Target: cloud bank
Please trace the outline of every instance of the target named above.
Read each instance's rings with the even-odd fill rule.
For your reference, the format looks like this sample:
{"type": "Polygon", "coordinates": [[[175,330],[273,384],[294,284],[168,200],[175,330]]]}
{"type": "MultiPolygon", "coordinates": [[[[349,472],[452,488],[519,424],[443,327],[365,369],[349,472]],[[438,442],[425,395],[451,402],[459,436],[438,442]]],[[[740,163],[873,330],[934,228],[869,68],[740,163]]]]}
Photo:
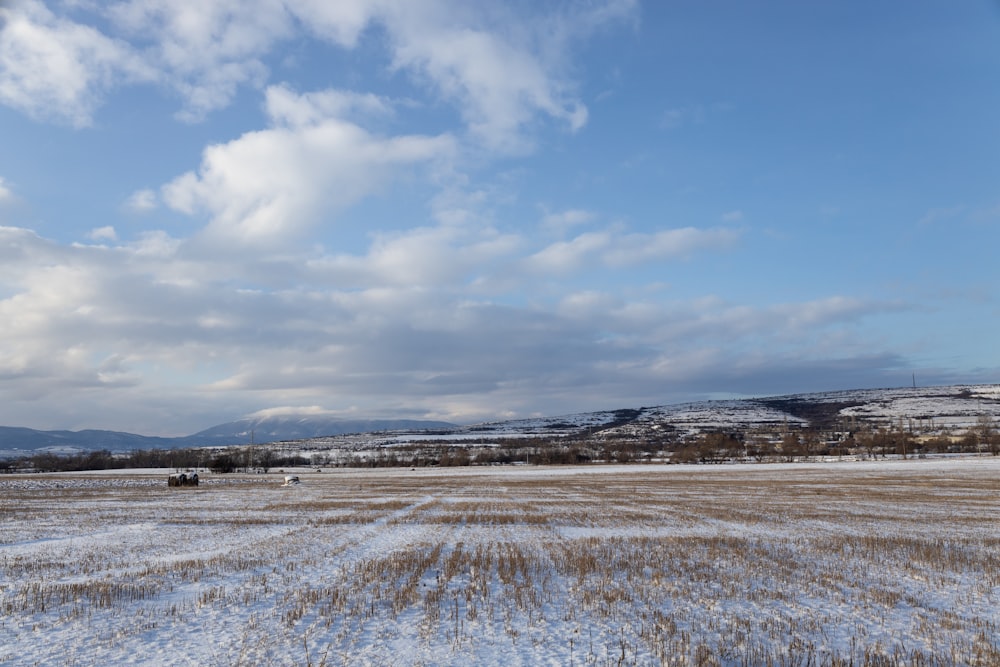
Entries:
{"type": "MultiPolygon", "coordinates": [[[[196,164],[115,200],[126,219],[111,221],[80,215],[75,242],[60,241],[7,218],[0,233],[0,421],[50,428],[110,427],[152,434],[182,434],[250,412],[297,409],[342,415],[415,415],[461,422],[665,402],[716,393],[793,390],[820,373],[827,388],[887,382],[907,362],[895,353],[866,351],[853,327],[887,312],[906,311],[908,303],[837,292],[762,306],[730,301],[710,290],[674,294],[668,276],[699,262],[716,262],[760,237],[738,208],[716,215],[709,226],[676,216],[631,222],[593,206],[529,202],[532,219],[505,217],[504,174],[488,168],[538,151],[540,136],[574,137],[586,132],[591,116],[573,61],[574,50],[604,30],[627,30],[639,20],[637,3],[627,0],[558,4],[527,18],[525,7],[431,0],[312,1],[150,0],[67,4],[61,14],[38,0],[25,0],[0,7],[0,103],[34,119],[87,131],[109,101],[133,88],[153,89],[177,104],[173,111],[180,124],[202,123],[248,94],[260,108],[259,125],[204,145],[196,164]],[[382,80],[403,81],[395,93],[282,79],[281,60],[294,45],[316,42],[339,53],[373,58],[382,80]],[[365,218],[370,203],[399,190],[413,194],[405,206],[365,218]]],[[[0,205],[14,196],[0,178],[0,205]]]]}

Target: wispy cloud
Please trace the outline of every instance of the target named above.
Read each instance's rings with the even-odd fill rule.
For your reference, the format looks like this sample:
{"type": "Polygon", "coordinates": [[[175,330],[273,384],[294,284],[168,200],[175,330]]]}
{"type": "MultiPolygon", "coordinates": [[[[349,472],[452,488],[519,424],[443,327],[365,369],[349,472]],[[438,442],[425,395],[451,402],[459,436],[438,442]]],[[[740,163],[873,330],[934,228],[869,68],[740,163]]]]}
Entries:
{"type": "Polygon", "coordinates": [[[56,16],[40,0],[27,0],[0,8],[0,101],[39,118],[60,120],[78,126],[89,125],[106,92],[118,86],[140,82],[165,86],[181,96],[183,104],[177,118],[193,123],[230,104],[241,87],[266,87],[270,74],[264,60],[279,44],[308,34],[346,49],[354,48],[367,26],[378,24],[385,32],[393,71],[402,71],[434,87],[443,100],[459,108],[471,138],[492,150],[517,153],[531,147],[523,129],[540,114],[557,120],[572,132],[585,125],[588,113],[567,76],[566,58],[575,41],[613,21],[626,21],[637,11],[634,0],[608,0],[524,21],[514,11],[443,0],[389,2],[287,3],[277,0],[255,0],[249,3],[226,0],[130,0],[111,5],[90,23],[76,22],[66,16],[56,16]]]}
{"type": "Polygon", "coordinates": [[[570,209],[557,212],[549,212],[544,215],[542,219],[542,226],[554,233],[562,234],[573,228],[592,222],[598,217],[596,213],[591,211],[580,209],[570,209]]]}
{"type": "Polygon", "coordinates": [[[928,226],[936,224],[940,222],[952,220],[959,216],[966,210],[964,206],[956,205],[956,206],[936,208],[929,210],[922,216],[918,222],[919,226],[928,226]]]}
{"type": "Polygon", "coordinates": [[[88,233],[88,237],[97,241],[116,241],[118,237],[115,228],[112,226],[103,226],[92,230],[88,233]]]}
{"type": "Polygon", "coordinates": [[[726,228],[703,229],[687,227],[660,231],[652,233],[624,233],[616,229],[582,233],[570,240],[553,243],[527,259],[526,265],[532,272],[547,273],[567,273],[595,266],[618,267],[637,265],[653,261],[685,258],[697,252],[722,250],[733,246],[740,237],[740,232],[726,228]]]}
{"type": "Polygon", "coordinates": [[[971,212],[970,217],[973,220],[980,223],[994,223],[1000,221],[1000,203],[994,206],[981,208],[971,212]]]}
{"type": "Polygon", "coordinates": [[[158,81],[180,94],[184,104],[176,117],[187,122],[199,122],[209,113],[228,106],[241,86],[260,87],[265,83],[269,72],[262,59],[278,43],[295,35],[294,19],[281,0],[252,0],[248,2],[233,2],[229,0],[130,0],[111,5],[106,12],[121,39],[135,43],[141,61],[158,73],[158,81]]]}
{"type": "Polygon", "coordinates": [[[154,190],[146,188],[137,191],[130,195],[124,204],[125,209],[134,213],[145,213],[156,209],[158,205],[158,197],[154,190]]]}
{"type": "Polygon", "coordinates": [[[718,102],[710,104],[694,104],[666,109],[659,116],[659,128],[666,130],[673,130],[688,125],[700,125],[706,123],[718,115],[731,111],[733,107],[730,103],[718,102]]]}

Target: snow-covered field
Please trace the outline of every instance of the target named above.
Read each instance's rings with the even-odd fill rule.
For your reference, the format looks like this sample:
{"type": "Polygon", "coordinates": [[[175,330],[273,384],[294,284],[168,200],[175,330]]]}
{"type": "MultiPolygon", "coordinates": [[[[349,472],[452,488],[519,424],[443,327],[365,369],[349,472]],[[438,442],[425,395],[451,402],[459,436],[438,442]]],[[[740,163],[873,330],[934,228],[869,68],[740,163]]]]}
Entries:
{"type": "Polygon", "coordinates": [[[10,476],[0,478],[0,665],[521,665],[615,664],[724,665],[905,665],[1000,664],[1000,457],[883,462],[699,467],[665,466],[384,470],[300,473],[302,484],[284,487],[281,476],[204,476],[200,488],[167,488],[165,474],[10,476]]]}

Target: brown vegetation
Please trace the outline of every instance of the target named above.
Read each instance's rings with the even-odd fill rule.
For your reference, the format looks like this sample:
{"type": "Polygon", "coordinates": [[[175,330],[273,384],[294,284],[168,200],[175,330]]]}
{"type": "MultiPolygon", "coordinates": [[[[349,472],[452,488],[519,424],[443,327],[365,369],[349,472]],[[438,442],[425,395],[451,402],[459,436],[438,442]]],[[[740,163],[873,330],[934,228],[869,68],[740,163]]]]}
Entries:
{"type": "MultiPolygon", "coordinates": [[[[487,651],[533,655],[551,642],[568,647],[573,664],[761,665],[988,665],[1000,662],[1000,535],[995,528],[999,483],[990,472],[957,474],[921,467],[812,467],[631,468],[631,472],[539,477],[515,472],[361,472],[311,475],[292,491],[270,484],[223,485],[195,494],[171,494],[163,487],[96,486],[87,478],[58,477],[58,495],[41,485],[6,485],[0,505],[4,543],[43,545],[28,556],[0,555],[0,606],[8,629],[43,623],[53,629],[110,623],[117,628],[114,642],[97,638],[87,650],[112,652],[127,637],[203,625],[259,608],[236,636],[218,635],[219,645],[231,647],[227,664],[266,662],[272,645],[311,653],[329,664],[387,661],[383,638],[429,648],[440,661],[456,664],[487,651]],[[156,540],[82,541],[66,551],[44,547],[46,537],[84,535],[118,525],[156,526],[156,540]]],[[[715,452],[735,447],[727,436],[709,439],[715,452]]]]}

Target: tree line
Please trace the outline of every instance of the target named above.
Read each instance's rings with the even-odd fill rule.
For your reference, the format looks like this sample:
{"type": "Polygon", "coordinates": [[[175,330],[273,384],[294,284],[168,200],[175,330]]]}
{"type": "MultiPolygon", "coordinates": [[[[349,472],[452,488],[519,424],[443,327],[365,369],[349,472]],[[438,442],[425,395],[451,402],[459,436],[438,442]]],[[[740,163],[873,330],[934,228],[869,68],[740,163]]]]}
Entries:
{"type": "Polygon", "coordinates": [[[666,427],[652,435],[607,437],[599,432],[552,438],[511,438],[475,443],[469,441],[401,443],[360,452],[322,451],[302,453],[267,446],[136,451],[124,453],[102,450],[63,455],[44,452],[0,463],[0,471],[63,472],[133,468],[208,469],[216,473],[265,472],[275,468],[324,465],[338,467],[440,467],[524,464],[546,465],[659,461],[682,464],[704,464],[734,462],[787,462],[820,458],[851,456],[867,458],[895,456],[905,458],[945,453],[969,453],[1000,455],[1000,435],[991,417],[984,416],[961,436],[920,436],[901,426],[885,425],[846,432],[824,432],[808,429],[785,429],[783,433],[746,432],[710,432],[691,437],[681,437],[666,427]]]}
{"type": "Polygon", "coordinates": [[[210,450],[195,448],[163,450],[159,449],[141,450],[129,452],[113,452],[108,449],[68,454],[58,454],[43,452],[6,461],[0,461],[0,471],[8,473],[29,470],[37,472],[71,472],[101,470],[144,468],[178,470],[185,469],[207,469],[220,473],[234,472],[238,470],[249,469],[268,471],[271,467],[311,465],[311,460],[301,456],[278,454],[262,447],[252,449],[244,448],[236,450],[227,448],[210,450]]]}

